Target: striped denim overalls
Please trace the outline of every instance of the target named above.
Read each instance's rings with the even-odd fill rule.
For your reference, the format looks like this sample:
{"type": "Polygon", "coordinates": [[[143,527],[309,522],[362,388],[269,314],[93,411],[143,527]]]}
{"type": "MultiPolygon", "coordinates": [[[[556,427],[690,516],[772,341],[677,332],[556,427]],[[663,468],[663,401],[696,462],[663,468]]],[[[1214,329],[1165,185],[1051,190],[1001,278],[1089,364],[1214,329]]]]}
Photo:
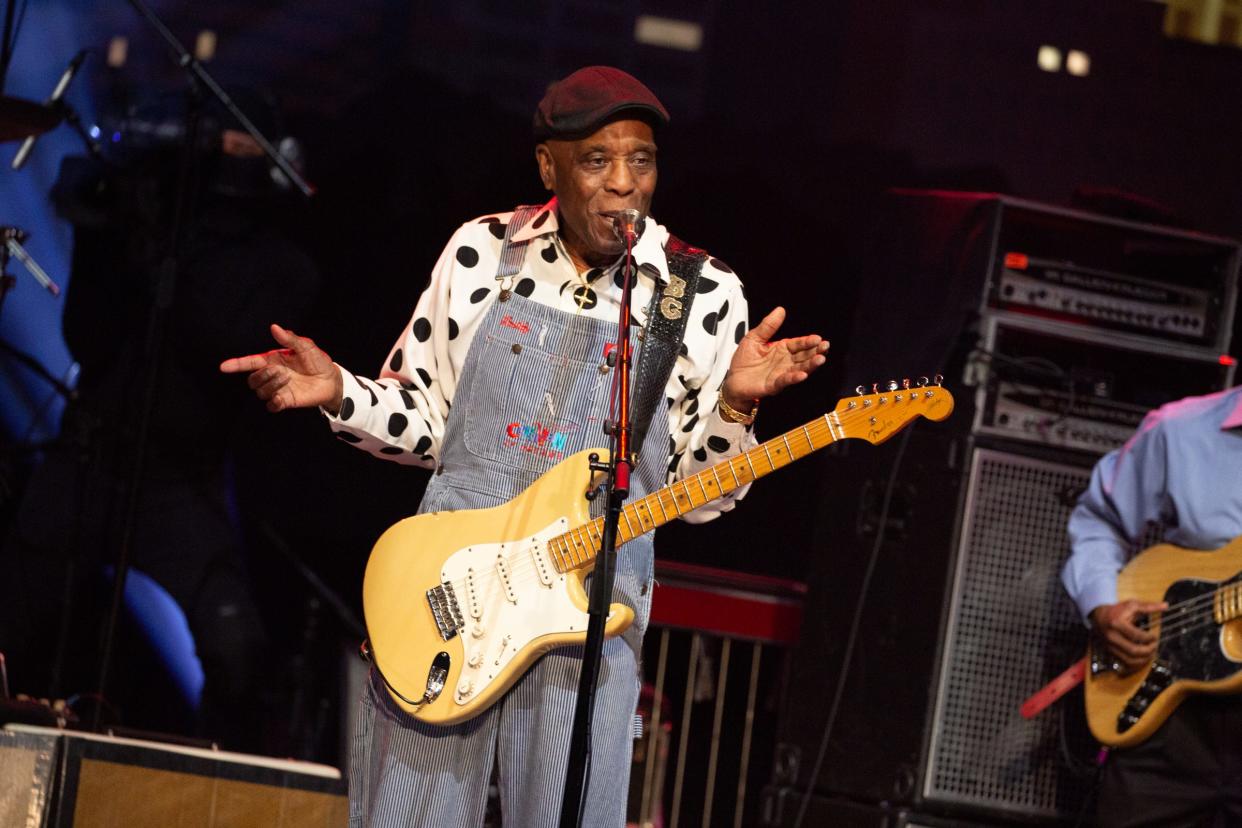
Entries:
{"type": "MultiPolygon", "coordinates": [[[[351,827],[404,828],[408,826],[480,826],[493,762],[497,760],[504,825],[525,828],[558,824],[581,659],[581,648],[559,648],[545,655],[495,706],[468,722],[448,727],[427,726],[400,712],[373,678],[363,696],[351,758],[350,801],[351,827]]],[[[601,369],[616,323],[570,314],[513,294],[505,301],[495,301],[479,328],[466,359],[444,438],[440,469],[431,479],[419,512],[493,507],[511,499],[562,458],[587,447],[608,445],[601,426],[606,417],[613,372],[601,369]]],[[[623,826],[632,746],[630,723],[637,704],[639,680],[636,656],[649,615],[654,558],[651,534],[629,542],[620,550],[613,598],[636,609],[636,622],[622,638],[606,640],[595,713],[593,755],[585,825],[623,826]]],[[[661,393],[644,445],[643,458],[631,480],[631,501],[664,484],[669,440],[667,402],[661,393]]],[[[600,496],[591,509],[598,515],[606,498],[600,496]]]]}

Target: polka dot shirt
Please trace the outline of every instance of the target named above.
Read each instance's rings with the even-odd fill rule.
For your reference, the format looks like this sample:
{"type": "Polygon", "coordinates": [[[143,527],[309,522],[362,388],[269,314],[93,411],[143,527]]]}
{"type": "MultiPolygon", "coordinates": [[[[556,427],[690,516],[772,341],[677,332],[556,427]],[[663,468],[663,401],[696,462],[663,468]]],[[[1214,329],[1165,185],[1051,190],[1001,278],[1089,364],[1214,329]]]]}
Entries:
{"type": "MultiPolygon", "coordinates": [[[[502,243],[512,212],[481,217],[460,226],[443,251],[410,322],[396,342],[377,379],[361,378],[341,368],[345,397],[336,417],[325,412],[337,437],[386,460],[432,468],[436,467],[451,405],[474,333],[502,288],[496,277],[502,243]]],[[[680,354],[666,387],[669,409],[668,482],[682,479],[756,445],[752,429],[721,419],[717,409],[718,396],[733,353],[748,328],[747,305],[740,280],[726,264],[712,257],[704,265],[680,354]]],[[[521,270],[508,283],[514,293],[567,312],[616,321],[620,296],[621,261],[580,274],[559,240],[555,197],[513,236],[514,241],[529,241],[521,270]]],[[[638,273],[631,304],[637,325],[642,326],[656,282],[667,283],[669,273],[663,249],[670,232],[650,218],[633,251],[638,273]]],[[[704,522],[732,509],[749,487],[744,488],[684,516],[690,522],[704,522]]]]}

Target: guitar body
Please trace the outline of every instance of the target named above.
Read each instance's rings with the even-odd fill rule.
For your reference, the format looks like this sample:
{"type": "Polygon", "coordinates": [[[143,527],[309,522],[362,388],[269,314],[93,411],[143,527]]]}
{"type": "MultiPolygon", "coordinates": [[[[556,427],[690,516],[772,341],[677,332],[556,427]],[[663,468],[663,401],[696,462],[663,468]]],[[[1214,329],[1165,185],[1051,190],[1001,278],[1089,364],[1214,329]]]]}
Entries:
{"type": "MultiPolygon", "coordinates": [[[[564,459],[511,502],[493,508],[424,514],[402,520],[388,529],[375,544],[364,575],[363,602],[373,659],[395,702],[414,717],[431,724],[446,725],[469,719],[497,701],[543,653],[556,646],[578,644],[585,640],[588,601],[583,582],[591,566],[561,574],[553,567],[542,542],[590,521],[585,493],[592,481],[587,456],[593,452],[606,457],[605,449],[588,449],[564,459]],[[425,591],[451,583],[465,628],[445,640],[425,591]],[[432,700],[424,701],[432,670],[444,665],[443,690],[432,700]]],[[[631,607],[613,603],[605,629],[608,638],[620,634],[634,621],[631,607]]]]}
{"type": "Polygon", "coordinates": [[[1204,552],[1163,544],[1148,548],[1130,561],[1118,576],[1118,600],[1168,601],[1170,609],[1152,616],[1149,627],[1160,636],[1155,661],[1128,675],[1117,672],[1087,673],[1085,696],[1088,725],[1097,740],[1111,747],[1131,747],[1147,739],[1190,693],[1228,694],[1242,691],[1242,607],[1237,606],[1242,569],[1242,537],[1219,550],[1204,552]]]}

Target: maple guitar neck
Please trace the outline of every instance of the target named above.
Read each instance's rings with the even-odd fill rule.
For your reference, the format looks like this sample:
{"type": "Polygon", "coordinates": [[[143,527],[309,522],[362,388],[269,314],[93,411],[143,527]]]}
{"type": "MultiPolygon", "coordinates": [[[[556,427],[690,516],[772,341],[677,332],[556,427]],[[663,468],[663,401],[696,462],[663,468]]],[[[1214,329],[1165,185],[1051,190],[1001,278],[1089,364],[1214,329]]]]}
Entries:
{"type": "MultiPolygon", "coordinates": [[[[843,399],[834,411],[764,442],[747,451],[639,499],[623,508],[618,533],[618,546],[659,527],[676,518],[732,492],[841,439],[858,438],[879,445],[918,416],[940,421],[952,413],[953,396],[939,384],[932,386],[895,388],[888,392],[843,399]]],[[[602,516],[549,540],[548,548],[557,571],[563,573],[592,566],[602,543],[603,520],[602,516]]]]}

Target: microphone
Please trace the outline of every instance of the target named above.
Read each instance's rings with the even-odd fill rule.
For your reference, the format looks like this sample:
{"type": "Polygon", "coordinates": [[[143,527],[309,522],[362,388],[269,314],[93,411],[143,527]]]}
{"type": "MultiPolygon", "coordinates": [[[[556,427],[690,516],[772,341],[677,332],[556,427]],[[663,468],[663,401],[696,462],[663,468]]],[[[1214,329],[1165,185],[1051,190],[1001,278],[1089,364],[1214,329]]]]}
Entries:
{"type": "MultiPolygon", "coordinates": [[[[72,59],[57,83],[51,95],[44,103],[44,107],[53,107],[60,102],[73,79],[87,56],[87,50],[81,50],[72,59]]],[[[30,154],[37,139],[37,135],[30,135],[22,143],[11,164],[12,170],[18,170],[24,165],[30,154]]]]}
{"type": "Polygon", "coordinates": [[[621,240],[632,245],[642,233],[645,228],[645,218],[639,210],[631,208],[610,212],[613,222],[614,231],[621,240]]]}

